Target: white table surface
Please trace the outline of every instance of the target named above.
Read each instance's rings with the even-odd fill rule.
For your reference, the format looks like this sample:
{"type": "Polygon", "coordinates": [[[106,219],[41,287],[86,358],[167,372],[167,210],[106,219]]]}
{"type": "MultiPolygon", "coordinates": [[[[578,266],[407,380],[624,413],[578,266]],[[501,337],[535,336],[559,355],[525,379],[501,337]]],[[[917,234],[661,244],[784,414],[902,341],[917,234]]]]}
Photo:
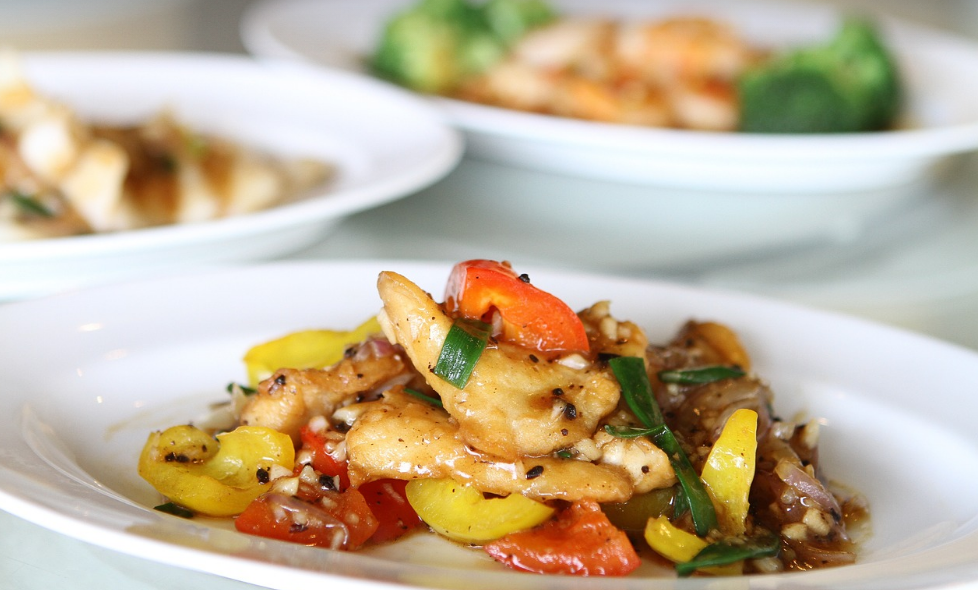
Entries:
{"type": "MultiPolygon", "coordinates": [[[[952,232],[940,232],[949,222],[945,219],[930,220],[933,231],[910,232],[904,241],[874,229],[865,243],[842,244],[752,261],[743,259],[719,272],[715,269],[625,269],[627,274],[738,288],[859,315],[903,327],[978,350],[978,286],[973,285],[967,260],[978,260],[978,220],[978,189],[978,159],[972,157],[957,171],[948,188],[957,218],[952,232]],[[932,287],[921,292],[915,273],[922,257],[949,271],[935,276],[932,287]]],[[[67,0],[5,0],[0,35],[20,48],[176,49],[242,51],[236,32],[237,19],[248,3],[240,0],[167,0],[163,2],[104,0],[87,3],[85,14],[67,9],[75,4],[67,0]]],[[[58,589],[153,590],[199,588],[218,590],[254,588],[247,584],[166,566],[94,547],[0,511],[0,589],[58,589]]],[[[493,256],[459,233],[426,231],[428,219],[416,212],[431,207],[446,207],[445,183],[492,177],[500,172],[487,163],[465,160],[460,169],[440,185],[411,197],[411,208],[401,202],[355,216],[320,244],[292,257],[300,259],[385,258],[457,260],[470,255],[493,256]]],[[[884,3],[861,0],[835,0],[840,5],[877,9],[881,6],[894,13],[978,36],[978,3],[968,0],[925,2],[894,0],[884,3]]],[[[539,260],[566,267],[596,270],[596,262],[578,257],[576,264],[556,254],[539,260]]],[[[572,182],[563,178],[538,176],[527,181],[549,185],[572,182]]]]}

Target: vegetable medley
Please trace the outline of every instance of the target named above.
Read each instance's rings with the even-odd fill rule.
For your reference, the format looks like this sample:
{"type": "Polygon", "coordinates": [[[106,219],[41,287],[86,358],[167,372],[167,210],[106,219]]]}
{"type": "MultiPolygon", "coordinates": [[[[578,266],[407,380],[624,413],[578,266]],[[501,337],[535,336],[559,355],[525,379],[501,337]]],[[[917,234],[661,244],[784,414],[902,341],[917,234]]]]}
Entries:
{"type": "Polygon", "coordinates": [[[774,413],[770,388],[752,371],[750,358],[733,331],[720,323],[689,321],[669,343],[651,344],[640,326],[613,318],[607,300],[577,312],[505,263],[473,259],[454,266],[441,303],[401,274],[384,271],[377,279],[382,311],[350,333],[311,329],[256,346],[245,355],[249,384],[231,386],[234,423],[217,434],[185,424],[150,434],[139,460],[139,474],[168,499],[157,508],[182,516],[232,517],[239,532],[348,552],[428,531],[484,552],[512,569],[537,573],[621,576],[634,572],[644,558],[674,564],[677,575],[733,575],[801,570],[853,563],[856,549],[846,527],[868,513],[859,495],[844,496],[829,488],[819,466],[817,422],[785,422],[774,413]]]}
{"type": "Polygon", "coordinates": [[[872,21],[855,15],[844,18],[835,34],[823,41],[785,48],[766,48],[751,42],[724,21],[695,14],[625,21],[595,16],[562,15],[543,0],[418,0],[386,21],[370,63],[376,74],[414,90],[525,111],[606,122],[715,131],[738,131],[760,133],[824,133],[874,131],[893,127],[900,108],[902,90],[897,61],[872,21]]]}

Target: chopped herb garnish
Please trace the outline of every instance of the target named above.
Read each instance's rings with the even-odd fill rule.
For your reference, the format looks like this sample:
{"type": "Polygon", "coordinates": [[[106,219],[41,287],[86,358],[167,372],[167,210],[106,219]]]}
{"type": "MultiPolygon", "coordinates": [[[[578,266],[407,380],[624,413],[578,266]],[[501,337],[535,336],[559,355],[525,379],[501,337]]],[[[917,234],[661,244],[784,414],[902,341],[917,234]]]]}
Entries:
{"type": "Polygon", "coordinates": [[[434,369],[434,373],[459,389],[464,388],[476,364],[487,344],[491,331],[491,326],[485,322],[464,318],[460,318],[455,320],[446,338],[434,369]]]}
{"type": "Polygon", "coordinates": [[[616,357],[609,360],[609,365],[622,388],[622,392],[629,407],[638,420],[648,428],[654,428],[665,424],[661,411],[655,399],[645,368],[644,361],[637,357],[616,357]]]}
{"type": "Polygon", "coordinates": [[[191,510],[178,505],[172,502],[168,502],[154,507],[155,510],[177,516],[183,518],[193,518],[194,514],[191,510]]]}
{"type": "Polygon", "coordinates": [[[21,211],[27,214],[47,218],[54,217],[55,213],[40,202],[38,198],[34,195],[30,195],[17,191],[10,191],[7,194],[21,211]]]}
{"type": "Polygon", "coordinates": [[[416,398],[436,406],[440,408],[443,407],[442,401],[438,398],[432,397],[414,389],[405,387],[404,392],[416,398]]]}
{"type": "Polygon", "coordinates": [[[232,382],[227,385],[226,389],[228,392],[233,394],[236,389],[240,390],[245,396],[249,396],[257,393],[257,390],[253,388],[233,382],[232,382]]]}
{"type": "Polygon", "coordinates": [[[736,367],[718,366],[712,366],[695,369],[679,370],[666,370],[660,371],[657,375],[662,382],[667,383],[685,385],[696,385],[710,383],[722,380],[743,377],[746,373],[741,369],[736,367]]]}
{"type": "Polygon", "coordinates": [[[627,404],[637,418],[646,428],[613,427],[605,426],[607,433],[617,436],[621,433],[627,437],[648,436],[668,457],[687,499],[694,527],[698,535],[704,536],[718,526],[715,509],[702,481],[693,468],[687,456],[672,432],[665,424],[661,411],[654,397],[643,359],[636,357],[617,357],[609,360],[609,365],[618,380],[627,404]]]}
{"type": "Polygon", "coordinates": [[[704,548],[690,561],[676,564],[676,571],[679,576],[690,576],[696,569],[728,565],[742,560],[776,556],[780,550],[780,539],[771,533],[745,540],[737,539],[722,540],[711,544],[704,548]]]}
{"type": "Polygon", "coordinates": [[[604,430],[611,435],[620,438],[628,438],[651,437],[662,428],[661,426],[656,428],[642,428],[631,426],[619,426],[605,425],[604,430]]]}

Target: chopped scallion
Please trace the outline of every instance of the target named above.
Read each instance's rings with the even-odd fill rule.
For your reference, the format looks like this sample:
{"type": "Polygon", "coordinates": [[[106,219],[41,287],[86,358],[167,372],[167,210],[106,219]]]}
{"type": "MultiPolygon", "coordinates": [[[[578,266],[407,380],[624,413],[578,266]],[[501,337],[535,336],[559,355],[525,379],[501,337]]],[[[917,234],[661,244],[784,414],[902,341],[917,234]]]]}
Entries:
{"type": "Polygon", "coordinates": [[[712,567],[728,565],[742,560],[776,556],[780,550],[780,540],[776,535],[767,534],[762,536],[741,540],[735,539],[718,541],[705,547],[690,561],[676,564],[677,574],[682,577],[691,575],[695,570],[706,567],[712,567]]]}
{"type": "Polygon", "coordinates": [[[464,388],[475,366],[487,344],[491,331],[491,326],[485,322],[464,318],[460,318],[455,320],[446,338],[434,369],[434,373],[459,389],[464,388]]]}
{"type": "Polygon", "coordinates": [[[657,375],[660,380],[664,383],[678,384],[683,385],[697,385],[715,382],[726,379],[737,378],[744,376],[745,372],[741,369],[735,367],[719,366],[720,365],[695,369],[679,370],[668,370],[660,371],[657,375]]]}
{"type": "Polygon", "coordinates": [[[19,191],[12,191],[7,194],[19,209],[20,208],[24,213],[46,218],[50,218],[54,216],[54,212],[40,202],[36,196],[23,193],[19,191]]]}
{"type": "Polygon", "coordinates": [[[425,394],[421,392],[414,389],[405,387],[404,392],[418,399],[426,402],[440,408],[443,407],[442,401],[439,399],[425,394]]]}
{"type": "Polygon", "coordinates": [[[194,513],[188,509],[171,502],[168,502],[154,507],[155,510],[188,519],[193,517],[194,513]]]}
{"type": "Polygon", "coordinates": [[[648,428],[654,428],[664,424],[664,420],[653,393],[645,368],[644,361],[638,357],[616,357],[608,361],[610,366],[623,391],[628,406],[639,420],[648,428]]]}
{"type": "Polygon", "coordinates": [[[228,392],[233,394],[236,388],[242,392],[246,396],[254,395],[257,391],[256,389],[243,385],[234,382],[230,382],[226,388],[228,392]]]}
{"type": "Polygon", "coordinates": [[[696,533],[700,536],[705,536],[713,529],[718,528],[718,523],[715,508],[703,482],[692,466],[686,454],[681,447],[671,430],[664,427],[652,437],[653,442],[667,455],[686,497],[687,503],[696,533]]]}
{"type": "Polygon", "coordinates": [[[703,537],[718,526],[715,509],[702,481],[693,468],[686,454],[671,431],[665,424],[661,411],[655,399],[648,377],[643,359],[636,357],[617,357],[609,360],[609,365],[618,380],[627,404],[637,418],[646,428],[644,432],[640,429],[606,427],[606,431],[617,436],[622,433],[626,436],[648,436],[668,457],[686,497],[696,533],[703,537]]]}

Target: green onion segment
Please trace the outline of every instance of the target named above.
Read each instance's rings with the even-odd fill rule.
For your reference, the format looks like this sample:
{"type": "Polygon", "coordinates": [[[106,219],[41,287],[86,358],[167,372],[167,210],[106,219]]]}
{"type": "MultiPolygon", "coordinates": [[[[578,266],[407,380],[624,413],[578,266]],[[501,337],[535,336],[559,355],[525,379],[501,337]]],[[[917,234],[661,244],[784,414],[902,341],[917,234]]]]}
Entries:
{"type": "Polygon", "coordinates": [[[745,372],[741,369],[734,367],[722,366],[718,365],[695,369],[681,370],[666,370],[660,371],[657,375],[660,380],[664,383],[678,384],[683,385],[699,385],[732,378],[738,378],[744,376],[745,372]]]}
{"type": "Polygon", "coordinates": [[[616,357],[609,360],[609,365],[622,388],[623,394],[629,407],[642,424],[651,429],[664,425],[664,419],[656,401],[645,369],[644,361],[637,357],[616,357]]]}
{"type": "Polygon", "coordinates": [[[168,502],[154,507],[155,510],[188,519],[193,517],[194,513],[188,509],[171,502],[168,502]]]}
{"type": "Polygon", "coordinates": [[[418,399],[440,408],[443,407],[442,401],[438,398],[433,397],[423,393],[414,389],[405,387],[403,391],[408,394],[418,399]]]}
{"type": "Polygon", "coordinates": [[[491,329],[490,325],[481,321],[464,318],[460,318],[455,320],[446,338],[434,369],[434,373],[459,389],[464,388],[475,366],[487,344],[491,329]]]}
{"type": "Polygon", "coordinates": [[[704,548],[690,561],[675,564],[677,573],[680,577],[690,576],[695,570],[702,568],[728,565],[742,560],[776,556],[780,549],[780,540],[776,535],[768,533],[764,535],[744,540],[724,540],[713,543],[704,548]]]}
{"type": "Polygon", "coordinates": [[[12,191],[7,194],[20,209],[25,213],[41,217],[48,218],[54,217],[54,213],[40,202],[35,196],[16,191],[12,191]]]}
{"type": "Polygon", "coordinates": [[[646,427],[646,431],[640,433],[641,429],[627,429],[606,427],[606,431],[616,436],[623,432],[628,436],[648,436],[668,457],[686,497],[696,533],[700,536],[705,536],[718,525],[715,509],[702,481],[696,473],[687,456],[672,433],[665,424],[661,411],[654,397],[643,359],[636,357],[616,357],[609,360],[609,365],[618,380],[627,404],[641,423],[646,427]]]}

